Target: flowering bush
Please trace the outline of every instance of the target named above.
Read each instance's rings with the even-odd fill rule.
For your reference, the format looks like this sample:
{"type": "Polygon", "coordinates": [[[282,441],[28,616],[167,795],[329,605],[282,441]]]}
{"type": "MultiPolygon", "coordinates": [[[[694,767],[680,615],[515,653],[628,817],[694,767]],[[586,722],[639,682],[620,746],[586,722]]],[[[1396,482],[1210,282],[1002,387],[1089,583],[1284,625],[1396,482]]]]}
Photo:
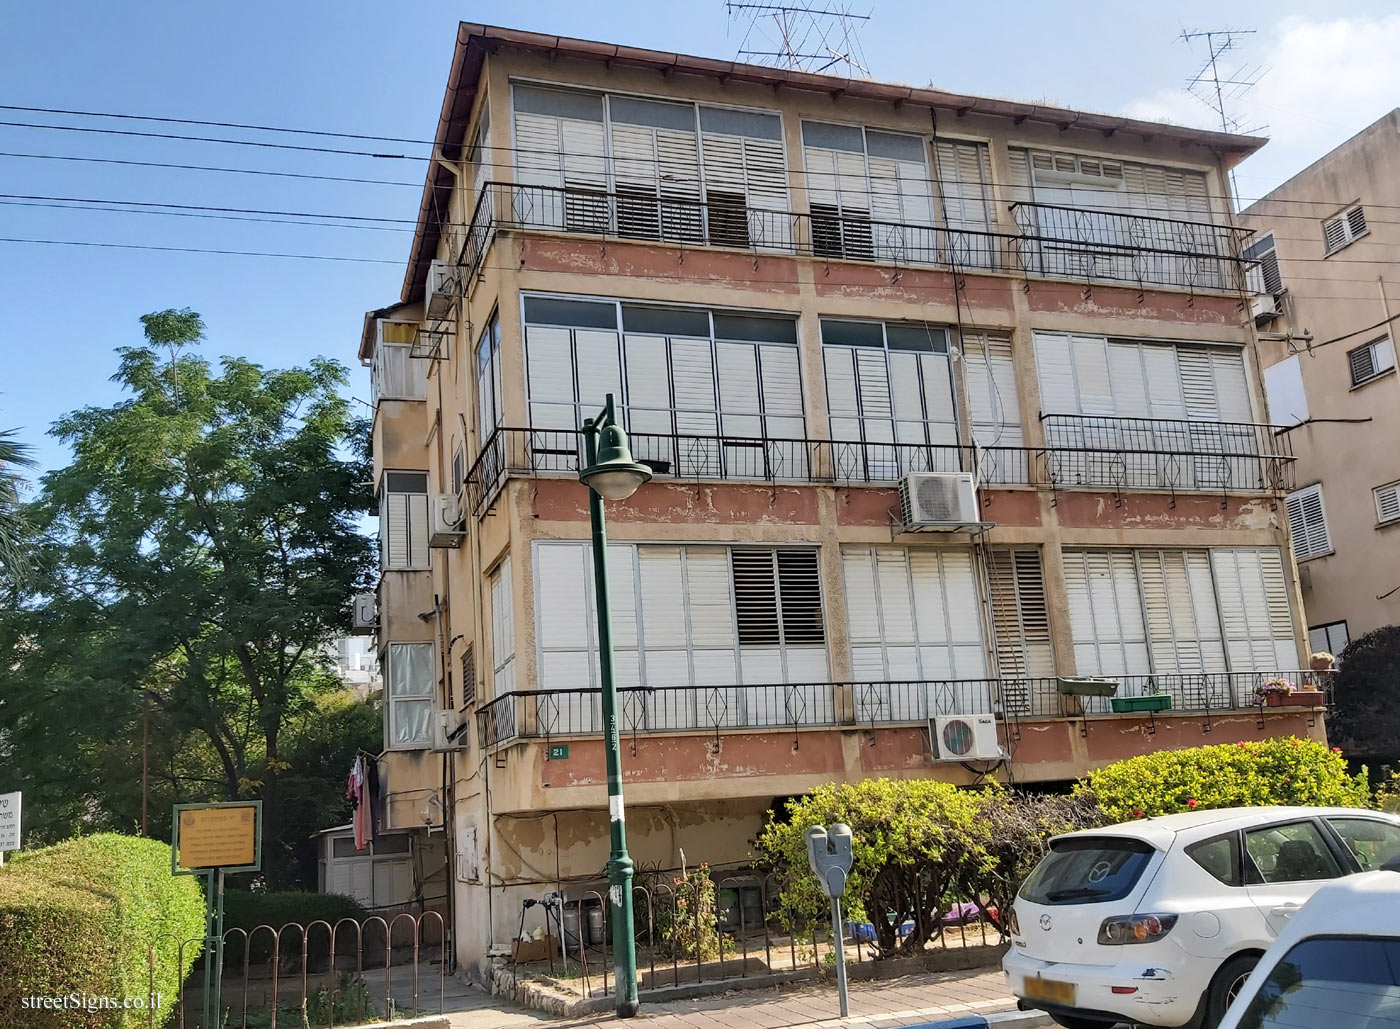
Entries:
{"type": "Polygon", "coordinates": [[[1287,695],[1296,692],[1296,686],[1292,681],[1279,677],[1274,677],[1255,687],[1254,694],[1256,703],[1263,705],[1270,694],[1280,694],[1287,695]]]}
{"type": "Polygon", "coordinates": [[[1290,737],[1156,752],[1115,763],[1093,772],[1075,788],[1077,793],[1092,793],[1106,818],[1114,822],[1143,817],[1223,807],[1277,805],[1369,806],[1369,787],[1366,774],[1350,775],[1341,753],[1315,741],[1290,737]]]}

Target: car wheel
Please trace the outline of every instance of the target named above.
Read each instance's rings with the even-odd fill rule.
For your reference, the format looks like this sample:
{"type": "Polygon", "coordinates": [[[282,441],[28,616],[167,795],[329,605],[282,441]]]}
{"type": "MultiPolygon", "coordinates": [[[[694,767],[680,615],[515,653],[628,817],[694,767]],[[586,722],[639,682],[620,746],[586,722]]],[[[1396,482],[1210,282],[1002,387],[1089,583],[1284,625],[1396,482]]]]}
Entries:
{"type": "Polygon", "coordinates": [[[1208,990],[1202,1029],[1215,1029],[1223,1019],[1226,1012],[1260,959],[1258,955],[1247,954],[1235,956],[1224,963],[1214,977],[1208,990]]]}
{"type": "Polygon", "coordinates": [[[1110,1029],[1117,1024],[1093,1019],[1057,1014],[1050,1014],[1051,1019],[1057,1024],[1065,1029],[1110,1029]]]}

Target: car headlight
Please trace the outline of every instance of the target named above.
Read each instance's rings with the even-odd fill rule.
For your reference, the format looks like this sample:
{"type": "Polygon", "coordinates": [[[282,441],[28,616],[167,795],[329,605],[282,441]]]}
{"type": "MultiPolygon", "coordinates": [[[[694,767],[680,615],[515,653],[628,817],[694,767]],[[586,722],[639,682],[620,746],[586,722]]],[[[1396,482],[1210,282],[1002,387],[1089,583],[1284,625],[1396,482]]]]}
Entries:
{"type": "Polygon", "coordinates": [[[1175,914],[1136,914],[1107,918],[1100,926],[1097,942],[1102,945],[1120,945],[1150,943],[1162,939],[1175,926],[1179,916],[1175,914]]]}

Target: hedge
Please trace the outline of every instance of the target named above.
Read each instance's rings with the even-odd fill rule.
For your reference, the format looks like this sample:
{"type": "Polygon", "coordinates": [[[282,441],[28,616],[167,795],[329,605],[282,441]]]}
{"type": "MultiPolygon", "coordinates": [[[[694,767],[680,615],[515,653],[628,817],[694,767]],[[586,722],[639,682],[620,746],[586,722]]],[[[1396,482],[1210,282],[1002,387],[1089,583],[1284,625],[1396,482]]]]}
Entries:
{"type": "MultiPolygon", "coordinates": [[[[285,961],[295,960],[299,965],[302,944],[300,927],[322,920],[332,926],[347,918],[360,922],[369,917],[366,909],[353,898],[340,894],[299,891],[254,892],[243,890],[225,890],[225,966],[242,966],[246,944],[250,963],[266,962],[272,957],[273,933],[267,929],[256,931],[259,926],[270,926],[280,931],[279,958],[285,961]]],[[[323,926],[318,926],[307,933],[308,962],[313,965],[323,961],[329,954],[330,932],[323,926]]],[[[347,924],[336,933],[337,951],[341,954],[354,954],[357,932],[347,924]]],[[[381,931],[375,936],[382,953],[383,935],[381,931]]]]}
{"type": "Polygon", "coordinates": [[[1077,793],[1094,797],[1108,822],[1118,822],[1150,816],[1225,807],[1279,805],[1367,807],[1371,799],[1366,772],[1350,775],[1340,751],[1311,740],[1288,737],[1255,742],[1243,742],[1155,752],[1124,760],[1091,773],[1076,788],[1077,793]]]}
{"type": "Polygon", "coordinates": [[[153,1023],[160,1026],[174,1009],[181,983],[199,955],[204,931],[204,895],[195,877],[171,875],[171,848],[163,842],[113,834],[101,834],[72,840],[47,848],[17,853],[0,870],[0,1025],[42,1029],[137,1029],[148,1024],[145,1010],[107,1010],[87,1000],[79,1009],[45,1010],[24,1006],[25,997],[146,998],[151,989],[147,947],[155,946],[154,992],[160,1001],[153,1023]],[[181,966],[179,953],[179,940],[195,941],[186,945],[181,966]]]}

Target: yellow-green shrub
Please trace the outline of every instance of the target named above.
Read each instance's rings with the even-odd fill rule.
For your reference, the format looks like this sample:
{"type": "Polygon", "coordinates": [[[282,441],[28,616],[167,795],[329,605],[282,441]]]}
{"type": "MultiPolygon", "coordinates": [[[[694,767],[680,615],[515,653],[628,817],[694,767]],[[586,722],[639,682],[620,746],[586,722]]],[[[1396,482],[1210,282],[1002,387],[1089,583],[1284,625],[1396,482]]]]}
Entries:
{"type": "Polygon", "coordinates": [[[23,1026],[27,1029],[134,1029],[148,1025],[146,1010],[106,1010],[88,1002],[81,1008],[48,1010],[25,1006],[25,997],[146,998],[152,992],[160,997],[153,1024],[162,1026],[175,1004],[180,985],[198,956],[204,929],[204,897],[195,877],[171,875],[171,848],[163,842],[103,833],[16,855],[0,870],[0,1026],[23,1026]],[[152,985],[147,945],[155,946],[155,973],[152,985]],[[182,965],[177,951],[181,940],[195,940],[184,948],[182,965]]]}
{"type": "Polygon", "coordinates": [[[1117,822],[1140,817],[1224,807],[1277,805],[1367,807],[1370,799],[1366,774],[1350,775],[1340,752],[1314,741],[1289,737],[1155,752],[1122,761],[1092,772],[1077,787],[1077,792],[1092,794],[1107,820],[1117,822]]]}

